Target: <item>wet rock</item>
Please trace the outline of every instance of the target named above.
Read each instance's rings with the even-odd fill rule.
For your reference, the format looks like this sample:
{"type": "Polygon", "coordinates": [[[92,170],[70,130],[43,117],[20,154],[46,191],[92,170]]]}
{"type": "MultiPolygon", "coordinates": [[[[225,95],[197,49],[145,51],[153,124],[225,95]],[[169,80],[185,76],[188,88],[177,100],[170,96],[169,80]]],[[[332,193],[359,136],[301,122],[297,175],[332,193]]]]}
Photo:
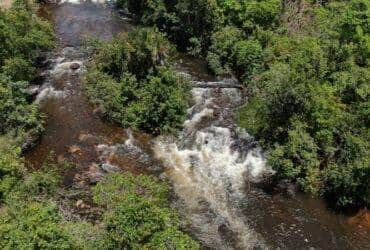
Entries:
{"type": "Polygon", "coordinates": [[[96,164],[94,164],[89,167],[89,169],[87,175],[89,182],[91,185],[95,184],[102,180],[102,179],[105,175],[101,170],[96,164]]]}
{"type": "Polygon", "coordinates": [[[97,108],[93,110],[93,115],[100,117],[103,117],[104,113],[101,108],[97,108]]]}
{"type": "Polygon", "coordinates": [[[295,184],[294,184],[287,180],[281,180],[277,185],[278,190],[280,190],[286,193],[288,196],[293,197],[294,197],[298,189],[298,186],[295,184]]]}
{"type": "Polygon", "coordinates": [[[128,9],[124,8],[126,9],[119,9],[118,12],[120,15],[124,15],[125,16],[129,14],[129,13],[128,9]]]}
{"type": "Polygon", "coordinates": [[[348,222],[349,224],[358,226],[360,228],[370,229],[370,211],[369,211],[366,209],[360,209],[357,214],[354,216],[350,218],[349,218],[348,222]]]}
{"type": "Polygon", "coordinates": [[[57,157],[57,161],[60,162],[64,162],[66,159],[64,155],[58,155],[57,157]]]}
{"type": "Polygon", "coordinates": [[[99,138],[93,135],[85,133],[81,133],[78,138],[80,142],[91,144],[97,144],[99,142],[99,138]]]}
{"type": "Polygon", "coordinates": [[[22,153],[23,154],[24,154],[30,150],[35,146],[37,142],[40,138],[41,134],[41,132],[37,134],[31,134],[27,135],[23,142],[22,147],[21,145],[22,153]]]}
{"type": "Polygon", "coordinates": [[[85,141],[92,137],[94,137],[90,134],[81,133],[79,136],[79,140],[81,141],[85,141]]]}
{"type": "Polygon", "coordinates": [[[108,173],[111,173],[118,172],[121,170],[118,167],[108,163],[105,163],[101,165],[101,169],[108,173]]]}
{"type": "Polygon", "coordinates": [[[69,147],[69,152],[73,154],[78,153],[76,152],[81,152],[81,148],[75,145],[73,145],[69,147]]]}
{"type": "Polygon", "coordinates": [[[80,68],[80,64],[78,63],[73,63],[70,65],[70,69],[72,70],[76,70],[80,68]]]}
{"type": "Polygon", "coordinates": [[[76,203],[76,207],[80,209],[86,209],[90,208],[90,205],[89,205],[83,202],[85,201],[82,200],[78,200],[76,203]]]}
{"type": "Polygon", "coordinates": [[[45,64],[45,63],[50,56],[50,52],[44,52],[38,51],[38,54],[36,60],[36,64],[39,66],[48,66],[46,65],[45,64]]]}
{"type": "Polygon", "coordinates": [[[40,86],[38,85],[31,85],[27,88],[26,93],[29,95],[34,99],[40,92],[40,86]]]}
{"type": "Polygon", "coordinates": [[[40,85],[45,82],[46,78],[47,79],[48,76],[49,78],[49,71],[47,70],[43,72],[38,74],[31,82],[32,83],[36,85],[40,85]]]}
{"type": "Polygon", "coordinates": [[[162,181],[166,181],[167,179],[167,174],[166,173],[162,173],[159,175],[159,179],[162,181]]]}
{"type": "Polygon", "coordinates": [[[83,203],[83,201],[82,200],[78,200],[76,203],[76,207],[80,208],[83,203]]]}
{"type": "Polygon", "coordinates": [[[236,241],[236,238],[233,232],[226,224],[223,224],[218,227],[218,231],[220,235],[224,240],[225,241],[231,245],[231,243],[236,241]]]}

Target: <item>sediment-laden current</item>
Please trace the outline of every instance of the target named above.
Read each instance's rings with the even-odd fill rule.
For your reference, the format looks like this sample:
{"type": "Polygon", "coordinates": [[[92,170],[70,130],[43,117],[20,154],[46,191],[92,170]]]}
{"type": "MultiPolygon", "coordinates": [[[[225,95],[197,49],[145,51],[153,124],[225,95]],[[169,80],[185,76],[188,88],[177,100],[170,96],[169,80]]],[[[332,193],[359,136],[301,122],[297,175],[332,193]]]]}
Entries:
{"type": "Polygon", "coordinates": [[[46,129],[38,145],[26,155],[28,168],[38,168],[53,150],[57,159],[67,159],[77,166],[66,174],[66,184],[82,181],[93,183],[99,179],[100,173],[97,166],[108,171],[124,170],[139,173],[152,173],[169,180],[173,187],[174,195],[173,203],[189,223],[188,232],[206,248],[217,249],[279,248],[365,248],[370,246],[369,231],[344,215],[337,215],[329,211],[320,201],[298,194],[291,198],[265,187],[263,188],[257,183],[274,173],[266,164],[263,153],[251,135],[237,127],[233,120],[233,112],[247,100],[242,90],[232,87],[236,83],[231,79],[215,79],[207,73],[202,61],[183,56],[179,58],[175,66],[180,74],[185,74],[193,83],[191,106],[188,110],[188,116],[178,136],[153,138],[142,133],[124,129],[104,122],[99,117],[98,112],[88,102],[82,91],[81,78],[85,70],[86,52],[82,47],[84,38],[88,36],[108,40],[119,32],[127,32],[133,24],[105,1],[95,1],[63,0],[58,3],[46,5],[40,12],[54,23],[59,42],[57,49],[48,55],[45,61],[47,68],[43,74],[45,79],[38,91],[37,100],[46,116],[46,129]],[[219,84],[223,87],[204,87],[219,84]]]}

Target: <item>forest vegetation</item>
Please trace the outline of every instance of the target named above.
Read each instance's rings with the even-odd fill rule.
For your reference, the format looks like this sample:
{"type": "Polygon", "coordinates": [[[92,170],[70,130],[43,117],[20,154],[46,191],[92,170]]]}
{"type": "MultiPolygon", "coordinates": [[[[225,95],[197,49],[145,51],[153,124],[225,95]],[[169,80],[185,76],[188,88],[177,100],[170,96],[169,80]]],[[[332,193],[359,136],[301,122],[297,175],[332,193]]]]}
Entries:
{"type": "MultiPolygon", "coordinates": [[[[176,132],[184,122],[189,96],[188,80],[176,73],[172,66],[176,49],[205,59],[211,72],[219,77],[234,75],[249,91],[248,101],[235,115],[239,125],[256,138],[266,153],[268,163],[276,172],[275,181],[287,180],[298,185],[301,191],[326,199],[336,208],[367,207],[370,202],[370,67],[370,0],[326,1],[301,0],[297,1],[277,0],[117,0],[117,6],[131,12],[142,27],[125,34],[120,34],[111,41],[92,41],[93,51],[84,80],[84,87],[89,98],[102,112],[105,118],[122,126],[136,129],[155,135],[176,132]]],[[[35,81],[43,52],[53,49],[56,41],[52,25],[36,15],[36,6],[28,0],[15,0],[11,8],[0,10],[0,249],[113,249],[125,247],[132,249],[199,249],[200,245],[183,230],[186,226],[169,201],[170,186],[156,177],[123,173],[110,174],[90,190],[78,190],[79,196],[74,196],[75,190],[67,189],[63,184],[63,170],[71,167],[69,162],[47,162],[38,170],[26,169],[23,154],[27,142],[37,139],[43,129],[43,115],[27,89],[35,81]],[[79,199],[89,200],[94,212],[89,218],[77,218],[68,213],[79,199]]]]}
{"type": "Polygon", "coordinates": [[[110,42],[95,42],[93,56],[91,60],[88,72],[85,78],[86,90],[92,101],[98,105],[107,118],[125,127],[129,127],[155,134],[174,131],[180,128],[185,119],[188,95],[188,86],[185,78],[177,75],[170,65],[176,51],[166,37],[155,28],[138,28],[126,34],[120,34],[110,42]]]}
{"type": "MultiPolygon", "coordinates": [[[[39,170],[26,169],[22,152],[25,141],[29,138],[35,139],[43,130],[43,116],[39,110],[38,104],[33,103],[27,89],[37,75],[42,53],[54,47],[55,39],[51,24],[36,15],[36,6],[28,0],[19,0],[9,9],[0,11],[0,198],[0,249],[115,249],[125,247],[132,249],[199,249],[199,244],[181,230],[184,225],[175,209],[171,208],[169,201],[169,185],[155,177],[142,175],[137,176],[129,173],[107,174],[104,179],[90,190],[83,189],[67,188],[63,182],[63,173],[73,166],[64,161],[55,162],[52,155],[39,170]],[[82,200],[91,200],[91,212],[86,218],[73,213],[76,204],[82,200]]],[[[88,76],[99,75],[99,79],[107,79],[107,81],[99,81],[99,86],[88,85],[91,94],[98,86],[106,99],[124,89],[127,96],[134,95],[131,100],[102,105],[115,115],[114,120],[123,124],[154,132],[158,132],[175,127],[182,123],[185,91],[183,80],[179,78],[165,65],[168,42],[152,30],[143,30],[130,34],[130,43],[123,43],[117,47],[117,60],[112,60],[109,66],[96,69],[88,76]],[[133,70],[146,61],[148,55],[140,49],[155,46],[147,43],[140,47],[140,43],[145,35],[158,37],[158,56],[152,64],[139,69],[148,71],[125,71],[118,56],[125,56],[126,48],[133,60],[126,62],[133,70]],[[144,108],[153,108],[147,111],[154,116],[144,119],[150,119],[154,127],[143,127],[143,117],[137,112],[144,112],[144,108]],[[122,120],[125,114],[117,113],[119,109],[132,105],[132,119],[122,120]],[[112,92],[118,83],[110,85],[113,81],[122,82],[130,80],[131,85],[119,85],[116,92],[112,92]],[[167,103],[162,110],[152,105],[157,99],[162,103],[167,103]],[[148,103],[146,107],[140,107],[139,99],[148,103]],[[150,78],[145,77],[150,70],[152,74],[150,78]],[[178,102],[178,106],[173,106],[171,102],[178,102]],[[167,119],[167,113],[174,116],[167,119]],[[137,86],[148,85],[142,89],[137,86]],[[157,67],[158,62],[164,65],[157,67]],[[160,93],[157,88],[163,88],[160,93]],[[116,71],[117,67],[123,71],[116,71]]],[[[105,45],[108,50],[117,45],[114,41],[105,45]]],[[[103,59],[103,53],[98,53],[96,60],[103,59]]]]}
{"type": "Polygon", "coordinates": [[[146,26],[154,26],[164,33],[181,50],[206,59],[210,70],[217,75],[233,75],[246,85],[250,93],[249,101],[236,115],[240,125],[257,138],[265,151],[270,165],[276,170],[275,179],[280,180],[288,180],[299,185],[302,191],[326,198],[335,208],[366,206],[370,200],[370,108],[369,92],[370,88],[370,2],[366,0],[336,1],[239,0],[118,0],[117,5],[134,14],[137,21],[146,26]]]}

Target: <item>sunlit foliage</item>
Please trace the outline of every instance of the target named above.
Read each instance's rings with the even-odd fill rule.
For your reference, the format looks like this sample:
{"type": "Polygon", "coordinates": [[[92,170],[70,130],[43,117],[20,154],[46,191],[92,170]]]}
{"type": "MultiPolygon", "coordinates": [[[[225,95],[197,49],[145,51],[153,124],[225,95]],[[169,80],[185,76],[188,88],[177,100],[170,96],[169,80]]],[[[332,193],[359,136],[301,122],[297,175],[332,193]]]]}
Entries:
{"type": "Polygon", "coordinates": [[[143,28],[132,31],[127,35],[122,34],[111,42],[100,45],[97,49],[96,54],[93,58],[88,72],[86,76],[85,86],[88,94],[108,118],[126,127],[137,128],[151,133],[170,132],[182,125],[185,117],[187,102],[187,89],[185,80],[174,72],[168,65],[174,50],[165,37],[155,29],[143,28]]]}

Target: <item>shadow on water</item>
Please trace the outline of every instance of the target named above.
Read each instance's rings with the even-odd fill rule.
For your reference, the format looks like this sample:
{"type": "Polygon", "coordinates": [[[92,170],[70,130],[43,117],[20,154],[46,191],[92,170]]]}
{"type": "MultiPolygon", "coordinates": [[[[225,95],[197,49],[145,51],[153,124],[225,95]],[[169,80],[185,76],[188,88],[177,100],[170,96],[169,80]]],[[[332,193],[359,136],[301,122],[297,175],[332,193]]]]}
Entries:
{"type": "MultiPolygon", "coordinates": [[[[97,111],[89,103],[82,90],[81,81],[85,67],[86,56],[80,47],[84,37],[89,36],[107,40],[111,39],[116,33],[127,31],[133,26],[104,1],[61,0],[58,4],[47,5],[39,12],[54,23],[59,46],[45,59],[49,69],[44,72],[45,80],[40,88],[37,100],[46,116],[45,131],[40,140],[39,144],[26,155],[27,167],[38,168],[51,152],[55,152],[56,160],[70,160],[76,167],[66,174],[70,183],[87,175],[92,184],[99,175],[96,171],[98,165],[105,169],[113,169],[117,167],[136,173],[157,172],[164,168],[167,176],[173,184],[176,198],[174,203],[191,223],[189,231],[207,247],[218,249],[236,249],[276,247],[294,249],[298,248],[345,249],[364,249],[370,246],[370,230],[368,213],[364,212],[356,217],[334,214],[319,200],[298,194],[293,197],[287,197],[278,192],[268,192],[254,185],[262,174],[270,171],[266,165],[262,153],[251,136],[237,128],[232,119],[232,113],[246,98],[238,89],[209,89],[193,88],[193,105],[188,111],[188,118],[178,138],[153,138],[145,134],[124,129],[101,120],[97,111]]],[[[216,79],[208,74],[204,62],[180,54],[176,69],[192,77],[195,81],[212,82],[228,82],[221,79],[216,79]]]]}

